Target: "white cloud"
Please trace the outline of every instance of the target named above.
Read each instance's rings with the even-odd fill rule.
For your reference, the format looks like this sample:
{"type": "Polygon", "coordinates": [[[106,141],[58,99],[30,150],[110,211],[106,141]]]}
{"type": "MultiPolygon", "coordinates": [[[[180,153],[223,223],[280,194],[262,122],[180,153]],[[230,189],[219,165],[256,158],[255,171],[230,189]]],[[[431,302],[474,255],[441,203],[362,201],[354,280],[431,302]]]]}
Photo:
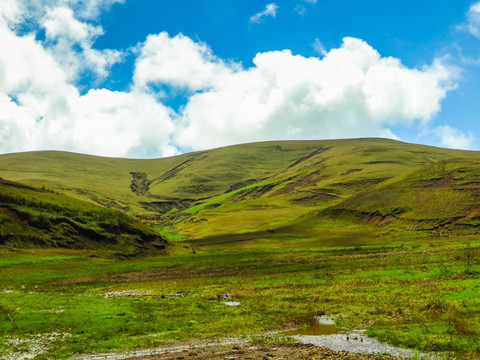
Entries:
{"type": "Polygon", "coordinates": [[[289,50],[260,53],[253,59],[254,67],[246,69],[219,61],[205,46],[182,37],[169,38],[167,34],[162,34],[148,39],[140,56],[135,73],[141,79],[146,79],[146,74],[151,74],[150,81],[162,83],[199,91],[190,97],[181,114],[182,126],[177,129],[177,141],[179,145],[196,149],[208,148],[235,143],[273,139],[303,139],[372,136],[396,137],[388,127],[396,124],[411,126],[416,119],[426,123],[440,110],[440,104],[448,91],[454,88],[455,70],[437,59],[432,65],[417,69],[408,69],[396,58],[383,57],[364,41],[353,38],[345,38],[341,48],[331,50],[321,59],[293,55],[289,50]],[[195,70],[190,73],[189,66],[190,62],[195,70]],[[161,46],[148,46],[158,41],[161,46]],[[173,54],[171,59],[164,54],[173,54]]]}
{"type": "MultiPolygon", "coordinates": [[[[309,58],[292,54],[289,50],[265,52],[256,55],[250,68],[220,59],[205,43],[197,42],[180,34],[171,38],[167,33],[151,35],[137,47],[131,90],[122,92],[103,89],[92,89],[83,95],[73,83],[84,70],[101,77],[108,76],[112,65],[122,57],[119,51],[94,49],[95,40],[103,34],[103,29],[95,23],[95,14],[120,0],[0,0],[0,42],[6,51],[0,52],[0,152],[48,149],[67,150],[102,155],[144,157],[173,155],[179,147],[197,149],[268,139],[315,139],[369,136],[396,137],[391,126],[428,126],[430,120],[440,109],[441,101],[455,85],[456,70],[438,58],[429,66],[413,69],[402,65],[399,59],[383,56],[361,39],[345,38],[340,48],[326,51],[318,40],[314,46],[322,56],[309,58]],[[157,89],[165,85],[170,88],[186,90],[186,103],[177,114],[162,103],[157,89]],[[45,41],[37,41],[35,29],[27,35],[18,35],[15,27],[26,19],[32,20],[37,29],[45,29],[45,41]]],[[[465,147],[472,138],[448,127],[436,129],[435,136],[440,144],[465,147]]],[[[256,18],[258,22],[265,16],[275,16],[277,7],[273,2],[256,18]]]]}
{"type": "Polygon", "coordinates": [[[31,137],[34,133],[35,123],[34,117],[25,109],[15,103],[11,98],[0,92],[0,153],[24,150],[18,145],[20,144],[27,148],[31,148],[31,137]]]}
{"type": "Polygon", "coordinates": [[[170,136],[174,129],[170,111],[148,94],[117,92],[102,89],[100,90],[91,90],[83,96],[76,96],[69,99],[69,108],[63,113],[44,119],[40,129],[42,141],[39,145],[43,148],[50,148],[54,147],[60,149],[68,148],[73,151],[100,154],[107,156],[122,156],[147,157],[153,154],[167,156],[177,151],[169,144],[170,136]]]}
{"type": "Polygon", "coordinates": [[[275,19],[278,6],[274,3],[269,3],[271,4],[267,4],[264,10],[254,15],[250,18],[250,22],[255,23],[259,23],[261,22],[263,17],[267,16],[274,17],[275,19]]]}
{"type": "Polygon", "coordinates": [[[470,133],[466,134],[459,130],[451,127],[448,124],[443,126],[439,126],[434,129],[430,131],[437,139],[437,144],[444,147],[458,149],[463,149],[467,150],[472,149],[474,140],[474,136],[470,133]]]}
{"type": "Polygon", "coordinates": [[[74,78],[81,72],[85,70],[91,70],[101,78],[105,78],[108,74],[110,69],[114,64],[122,59],[122,52],[114,50],[97,50],[92,47],[97,37],[103,35],[103,30],[100,26],[96,26],[76,19],[71,8],[63,6],[47,9],[45,16],[41,19],[41,24],[45,30],[46,44],[50,50],[63,66],[64,68],[69,70],[70,76],[74,78]]]}
{"type": "Polygon", "coordinates": [[[50,98],[54,98],[56,93],[65,91],[67,77],[65,73],[58,65],[56,61],[35,39],[33,35],[19,37],[12,31],[5,26],[0,26],[0,42],[4,48],[10,50],[0,52],[0,93],[5,93],[11,96],[18,97],[28,93],[40,96],[44,96],[46,101],[50,98]]]}
{"type": "Polygon", "coordinates": [[[67,71],[71,78],[75,78],[85,71],[91,72],[100,79],[105,78],[113,65],[123,59],[122,51],[108,49],[98,50],[93,48],[96,39],[104,33],[102,27],[94,24],[94,17],[99,15],[100,10],[105,9],[116,3],[121,3],[125,0],[0,0],[0,23],[14,31],[18,28],[24,32],[26,28],[32,34],[43,28],[45,32],[44,48],[51,52],[67,71]]]}
{"type": "Polygon", "coordinates": [[[4,9],[13,7],[17,9],[15,17],[11,17],[10,20],[18,22],[32,19],[37,20],[42,17],[49,8],[62,7],[67,7],[72,8],[81,19],[94,19],[98,17],[102,10],[106,10],[116,3],[124,3],[126,0],[1,0],[0,9],[0,13],[4,9]]]}
{"type": "Polygon", "coordinates": [[[480,38],[480,1],[471,5],[468,12],[467,17],[467,21],[466,25],[462,26],[461,27],[461,28],[465,28],[473,35],[478,38],[480,38]]]}
{"type": "Polygon", "coordinates": [[[17,0],[2,0],[0,3],[0,24],[5,23],[5,22],[9,24],[14,24],[19,22],[21,17],[21,11],[18,3],[17,0]]]}
{"type": "Polygon", "coordinates": [[[317,38],[316,38],[312,46],[316,53],[322,56],[325,56],[327,53],[326,49],[322,42],[317,38]]]}
{"type": "MultiPolygon", "coordinates": [[[[47,149],[68,150],[100,155],[146,157],[171,155],[177,151],[170,138],[174,130],[173,112],[148,94],[137,92],[114,92],[103,89],[90,91],[82,97],[74,85],[70,83],[69,67],[62,63],[32,35],[19,36],[4,24],[0,24],[0,43],[10,51],[0,52],[0,152],[8,152],[47,149]]],[[[65,30],[65,26],[78,26],[78,38],[83,40],[88,32],[82,33],[86,28],[75,22],[69,25],[62,24],[58,27],[49,27],[53,34],[70,34],[70,29],[65,30]]]]}
{"type": "Polygon", "coordinates": [[[316,4],[317,2],[317,0],[305,0],[305,2],[313,4],[316,4]]]}
{"type": "Polygon", "coordinates": [[[92,19],[98,17],[98,16],[102,10],[107,10],[116,3],[123,4],[126,0],[63,0],[68,5],[77,9],[78,12],[81,17],[87,19],[92,19]]]}
{"type": "Polygon", "coordinates": [[[139,48],[139,55],[136,60],[135,69],[133,80],[136,88],[145,89],[149,84],[158,83],[162,83],[186,88],[193,91],[212,87],[216,85],[216,82],[228,75],[231,71],[225,63],[220,59],[214,56],[210,48],[205,43],[197,43],[193,41],[188,37],[179,34],[172,38],[165,32],[155,35],[149,35],[146,40],[139,48]]]}

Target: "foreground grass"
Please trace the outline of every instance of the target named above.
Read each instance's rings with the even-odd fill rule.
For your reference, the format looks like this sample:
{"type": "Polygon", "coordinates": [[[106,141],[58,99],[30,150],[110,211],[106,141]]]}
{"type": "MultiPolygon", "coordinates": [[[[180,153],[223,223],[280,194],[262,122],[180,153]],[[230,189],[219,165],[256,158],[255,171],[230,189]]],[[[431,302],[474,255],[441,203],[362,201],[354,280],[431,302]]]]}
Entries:
{"type": "Polygon", "coordinates": [[[77,354],[141,347],[161,346],[167,341],[251,333],[309,323],[315,314],[338,315],[338,325],[348,328],[368,328],[368,334],[395,345],[409,347],[424,351],[444,351],[467,355],[480,352],[480,282],[479,243],[462,238],[451,239],[447,242],[422,242],[413,246],[327,247],[303,248],[268,246],[269,240],[263,240],[263,250],[242,246],[241,251],[233,244],[212,248],[202,247],[197,253],[123,261],[94,257],[87,251],[43,250],[17,251],[1,250],[0,260],[0,333],[1,355],[13,350],[26,352],[28,345],[13,343],[12,339],[31,339],[40,334],[56,334],[49,351],[37,358],[62,358],[77,354]],[[229,291],[242,305],[238,307],[226,307],[215,295],[229,291]],[[103,297],[103,293],[122,292],[135,295],[150,294],[160,297],[121,296],[103,297]],[[160,296],[182,292],[184,297],[172,298],[160,296]]]}

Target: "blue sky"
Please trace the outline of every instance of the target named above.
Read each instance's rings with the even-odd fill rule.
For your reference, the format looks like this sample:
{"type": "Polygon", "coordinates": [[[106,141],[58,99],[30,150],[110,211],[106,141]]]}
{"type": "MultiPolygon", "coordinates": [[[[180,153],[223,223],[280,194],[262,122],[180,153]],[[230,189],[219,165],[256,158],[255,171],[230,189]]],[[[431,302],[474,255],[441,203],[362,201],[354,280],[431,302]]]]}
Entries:
{"type": "Polygon", "coordinates": [[[480,150],[480,1],[436,1],[324,0],[232,1],[150,0],[3,0],[0,4],[0,42],[7,51],[0,53],[0,153],[53,149],[111,156],[151,158],[245,142],[284,139],[318,139],[379,136],[438,146],[480,150]]]}

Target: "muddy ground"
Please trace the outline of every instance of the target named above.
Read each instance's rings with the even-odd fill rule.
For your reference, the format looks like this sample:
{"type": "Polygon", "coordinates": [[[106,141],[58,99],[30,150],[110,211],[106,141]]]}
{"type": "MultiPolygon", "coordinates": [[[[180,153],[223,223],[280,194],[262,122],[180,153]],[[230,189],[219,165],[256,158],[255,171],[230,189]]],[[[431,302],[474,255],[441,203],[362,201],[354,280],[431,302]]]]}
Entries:
{"type": "Polygon", "coordinates": [[[382,355],[352,354],[354,353],[332,351],[326,348],[303,344],[261,345],[245,345],[214,346],[180,351],[171,353],[131,358],[129,359],[142,360],[222,360],[278,360],[282,359],[289,360],[305,360],[328,359],[351,360],[371,360],[400,359],[390,356],[382,355]]]}

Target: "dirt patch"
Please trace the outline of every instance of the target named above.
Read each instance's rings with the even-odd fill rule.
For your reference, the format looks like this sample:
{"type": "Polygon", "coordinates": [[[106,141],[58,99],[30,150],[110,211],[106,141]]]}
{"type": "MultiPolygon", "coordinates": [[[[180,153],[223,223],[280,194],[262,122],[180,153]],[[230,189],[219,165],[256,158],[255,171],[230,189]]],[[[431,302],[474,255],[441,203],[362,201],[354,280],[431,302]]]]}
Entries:
{"type": "Polygon", "coordinates": [[[248,345],[224,346],[215,346],[197,349],[185,350],[173,353],[167,353],[151,356],[145,356],[129,359],[147,359],[164,360],[169,359],[182,360],[186,359],[193,360],[223,360],[227,359],[242,360],[252,359],[259,360],[273,360],[277,359],[294,360],[336,359],[345,360],[354,360],[395,359],[395,357],[380,355],[373,355],[355,354],[341,351],[341,352],[330,350],[326,348],[302,344],[285,344],[281,345],[258,345],[254,346],[248,345]]]}
{"type": "Polygon", "coordinates": [[[289,183],[284,187],[274,193],[273,196],[277,196],[285,194],[289,194],[298,191],[298,189],[303,188],[310,190],[310,188],[315,187],[318,182],[329,177],[326,176],[321,176],[320,171],[316,171],[304,176],[298,180],[289,183]]]}
{"type": "Polygon", "coordinates": [[[0,207],[0,215],[3,215],[8,217],[14,221],[15,222],[19,222],[26,223],[21,219],[20,219],[17,213],[10,209],[5,207],[0,207]]]}
{"type": "Polygon", "coordinates": [[[373,164],[371,165],[380,164],[401,164],[401,162],[394,160],[387,160],[383,161],[374,161],[366,162],[366,164],[373,164]]]}
{"type": "Polygon", "coordinates": [[[359,172],[363,170],[362,168],[353,168],[355,169],[350,169],[340,175],[347,175],[352,173],[359,172]]]}
{"type": "Polygon", "coordinates": [[[151,182],[147,177],[147,174],[142,172],[130,172],[131,177],[132,175],[132,180],[130,186],[131,191],[136,194],[139,195],[144,195],[148,193],[151,182]]]}
{"type": "Polygon", "coordinates": [[[374,217],[365,220],[366,223],[370,225],[383,226],[384,226],[396,220],[396,217],[392,216],[384,216],[386,217],[380,216],[372,216],[374,217]]]}
{"type": "Polygon", "coordinates": [[[332,194],[333,190],[327,189],[310,189],[309,188],[308,193],[314,195],[308,195],[304,197],[300,198],[292,199],[291,202],[295,204],[314,204],[318,202],[319,201],[325,200],[329,200],[337,197],[336,195],[332,194]]]}
{"type": "MultiPolygon", "coordinates": [[[[297,160],[286,168],[289,169],[303,162],[312,158],[321,153],[330,149],[330,147],[322,147],[303,157],[297,160]]],[[[316,164],[316,165],[320,164],[324,162],[324,160],[321,161],[316,164]]]]}

